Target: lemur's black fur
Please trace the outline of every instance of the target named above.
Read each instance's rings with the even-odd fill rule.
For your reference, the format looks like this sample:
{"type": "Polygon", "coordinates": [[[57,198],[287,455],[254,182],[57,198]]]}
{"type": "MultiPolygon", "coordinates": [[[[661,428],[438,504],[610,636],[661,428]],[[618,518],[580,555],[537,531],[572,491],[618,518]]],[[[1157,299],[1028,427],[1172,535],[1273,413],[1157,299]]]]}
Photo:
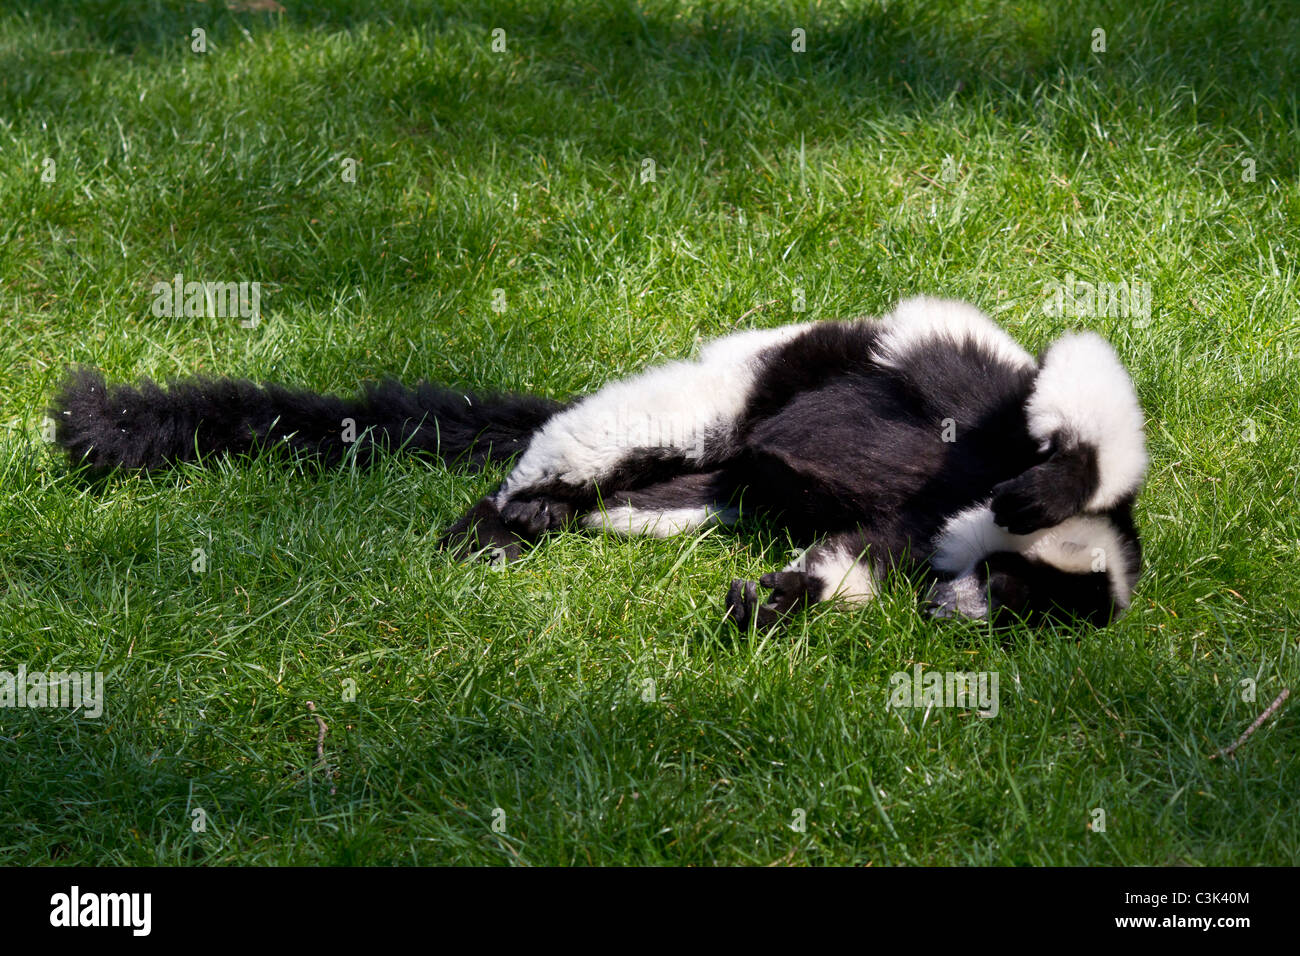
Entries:
{"type": "Polygon", "coordinates": [[[1067,336],[1036,361],[969,305],[916,298],[881,320],[815,323],[739,334],[711,343],[696,360],[656,368],[568,404],[527,396],[476,395],[425,384],[410,389],[391,381],[367,387],[359,399],[341,399],[299,389],[229,380],[109,386],[96,371],[75,370],[52,405],[57,441],[77,460],[98,468],[146,468],[276,444],[334,465],[355,445],[358,461],[397,449],[475,464],[518,458],[506,482],[449,529],[442,542],[464,553],[490,548],[508,560],[546,532],[573,523],[631,533],[667,535],[738,517],[738,509],[771,515],[813,547],[786,569],[761,579],[773,595],[761,602],[755,583],[735,581],[727,597],[728,614],[736,623],[765,625],[808,603],[833,597],[865,602],[887,566],[917,567],[932,575],[934,612],[980,617],[1007,610],[1032,620],[1071,615],[1102,624],[1127,605],[1139,571],[1140,549],[1130,510],[1145,466],[1139,406],[1115,354],[1096,336],[1067,336]]]}

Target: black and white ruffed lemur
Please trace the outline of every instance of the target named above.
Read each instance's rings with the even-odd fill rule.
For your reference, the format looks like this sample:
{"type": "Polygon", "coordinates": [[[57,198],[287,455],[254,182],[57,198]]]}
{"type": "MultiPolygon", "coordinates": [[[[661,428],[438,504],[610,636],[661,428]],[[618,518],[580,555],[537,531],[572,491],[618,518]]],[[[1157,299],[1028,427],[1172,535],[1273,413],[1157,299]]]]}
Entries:
{"type": "Polygon", "coordinates": [[[143,468],[279,444],[330,464],[399,449],[473,464],[516,459],[505,481],[452,526],[441,541],[463,555],[488,550],[509,561],[548,531],[576,526],[651,537],[677,535],[754,513],[770,516],[800,541],[815,541],[794,563],[755,582],[734,581],[726,598],[727,615],[740,626],[768,626],[799,607],[834,598],[853,604],[871,600],[887,568],[898,567],[927,577],[930,609],[941,616],[1077,619],[1103,625],[1128,606],[1140,570],[1140,547],[1131,509],[1147,465],[1141,408],[1131,381],[1110,344],[1091,332],[1066,334],[1035,359],[975,306],[925,297],[903,301],[882,319],[815,322],[740,332],[707,343],[696,358],[660,365],[565,403],[529,396],[481,395],[425,384],[410,389],[391,381],[367,386],[360,398],[339,398],[272,384],[200,379],[169,384],[109,385],[94,370],[75,369],[52,405],[57,440],[75,460],[100,469],[143,468]]]}

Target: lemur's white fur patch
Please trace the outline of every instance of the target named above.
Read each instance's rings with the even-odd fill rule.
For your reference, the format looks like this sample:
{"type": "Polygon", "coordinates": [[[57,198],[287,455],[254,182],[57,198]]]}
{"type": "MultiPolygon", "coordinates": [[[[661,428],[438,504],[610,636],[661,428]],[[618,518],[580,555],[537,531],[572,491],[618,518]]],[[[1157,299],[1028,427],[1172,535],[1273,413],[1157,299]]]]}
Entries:
{"type": "Polygon", "coordinates": [[[1034,365],[1034,358],[1003,329],[976,307],[965,302],[923,296],[902,300],[890,314],[881,319],[882,332],[876,348],[876,361],[888,366],[896,365],[904,356],[919,348],[932,347],[935,339],[943,339],[955,344],[970,339],[989,353],[1013,367],[1030,367],[1034,365]]]}
{"type": "Polygon", "coordinates": [[[623,535],[667,538],[717,524],[728,525],[738,521],[740,513],[738,508],[710,506],[656,510],[637,509],[627,505],[620,505],[600,511],[593,512],[583,517],[582,522],[585,527],[623,535]]]}
{"type": "Polygon", "coordinates": [[[1046,444],[1058,430],[1096,447],[1099,485],[1085,507],[1089,510],[1104,510],[1138,489],[1148,464],[1144,443],[1144,416],[1129,376],[1111,345],[1094,333],[1086,332],[1064,335],[1047,350],[1026,409],[1030,434],[1046,444]]]}
{"type": "Polygon", "coordinates": [[[854,604],[866,603],[874,598],[878,591],[877,581],[869,568],[846,548],[840,546],[832,548],[815,548],[788,566],[785,570],[800,570],[820,580],[824,586],[824,592],[816,597],[819,601],[835,598],[854,604]]]}
{"type": "Polygon", "coordinates": [[[998,526],[987,503],[968,508],[949,518],[936,536],[930,564],[939,571],[954,575],[963,575],[969,572],[980,560],[997,551],[1017,551],[1016,542],[1019,537],[998,526]]]}
{"type": "Polygon", "coordinates": [[[937,570],[961,577],[969,575],[980,561],[997,551],[1016,552],[1027,558],[1043,562],[1068,573],[1104,572],[1108,575],[1111,595],[1118,607],[1127,607],[1131,596],[1129,582],[1133,576],[1119,535],[1109,519],[1099,515],[1076,515],[1055,526],[1023,535],[1013,534],[998,526],[988,503],[965,510],[950,518],[936,537],[930,563],[937,570]]]}
{"type": "Polygon", "coordinates": [[[673,361],[608,385],[552,418],[536,433],[497,495],[496,502],[500,507],[516,493],[538,483],[554,479],[572,485],[585,485],[608,475],[634,448],[656,448],[681,453],[703,465],[708,440],[731,428],[742,413],[760,367],[759,355],[765,350],[787,342],[808,328],[805,323],[769,329],[740,332],[706,344],[695,360],[673,361]]]}

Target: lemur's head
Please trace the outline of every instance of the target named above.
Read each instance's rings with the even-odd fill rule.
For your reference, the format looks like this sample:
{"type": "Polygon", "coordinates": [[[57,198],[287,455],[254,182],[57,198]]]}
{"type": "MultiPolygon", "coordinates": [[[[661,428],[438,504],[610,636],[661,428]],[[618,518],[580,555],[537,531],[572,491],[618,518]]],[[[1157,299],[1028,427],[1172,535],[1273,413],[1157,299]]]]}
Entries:
{"type": "Polygon", "coordinates": [[[1140,572],[1141,548],[1131,514],[1131,504],[1127,501],[1105,512],[1080,514],[1054,526],[1024,535],[1012,534],[996,524],[991,507],[974,508],[949,522],[940,537],[940,549],[931,560],[937,571],[952,575],[936,582],[930,594],[932,614],[942,617],[959,616],[1005,622],[1018,618],[1034,625],[1052,621],[1086,621],[1098,626],[1107,624],[1127,608],[1140,572]]]}
{"type": "Polygon", "coordinates": [[[1094,333],[1073,333],[1058,339],[1040,358],[1023,407],[1026,438],[1037,444],[1038,462],[1022,473],[993,487],[987,500],[948,519],[934,540],[930,564],[943,578],[931,594],[936,614],[981,618],[1013,615],[1033,621],[1078,618],[1105,625],[1128,606],[1140,569],[1141,551],[1131,509],[1147,467],[1142,412],[1132,382],[1111,345],[1094,333]]]}

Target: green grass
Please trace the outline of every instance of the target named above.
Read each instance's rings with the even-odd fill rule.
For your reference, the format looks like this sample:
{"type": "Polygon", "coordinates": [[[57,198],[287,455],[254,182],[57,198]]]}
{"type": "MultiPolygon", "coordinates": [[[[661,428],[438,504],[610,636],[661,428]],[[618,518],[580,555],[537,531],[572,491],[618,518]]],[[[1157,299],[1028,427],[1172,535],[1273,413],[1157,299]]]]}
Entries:
{"type": "Polygon", "coordinates": [[[1285,3],[949,3],[295,2],[282,14],[230,12],[219,3],[14,0],[0,19],[0,668],[103,670],[107,710],[100,721],[62,711],[0,710],[0,863],[1234,864],[1300,862],[1300,716],[1287,707],[1228,761],[1209,759],[1300,674],[1298,158],[1300,19],[1285,3]],[[994,312],[1031,349],[1075,325],[1107,334],[1131,368],[1149,416],[1151,475],[1139,511],[1149,565],[1129,616],[1108,629],[993,634],[976,624],[924,620],[903,581],[865,611],[818,608],[783,633],[733,639],[719,622],[726,584],[784,563],[787,543],[763,527],[658,543],[561,534],[506,570],[454,564],[432,546],[442,528],[497,479],[404,460],[326,475],[261,459],[88,484],[39,440],[45,404],[69,362],[93,363],[118,380],[209,371],[345,391],[383,374],[569,396],[736,328],[877,312],[921,290],[967,298],[994,312]],[[1002,711],[989,721],[963,710],[886,710],[890,675],[919,662],[928,669],[999,672],[1002,711]],[[264,322],[152,317],[150,285],[179,273],[198,280],[262,282],[264,322]],[[1142,278],[1154,291],[1151,320],[1044,315],[1045,288],[1069,274],[1094,282],[1142,278]],[[321,770],[309,699],[329,726],[321,770]],[[208,53],[190,52],[191,28],[205,28],[208,53]],[[1107,30],[1107,52],[1090,51],[1094,27],[1107,30]],[[807,30],[807,52],[791,52],[793,28],[807,30]],[[343,159],[359,160],[357,182],[342,181],[343,159]],[[507,52],[491,52],[492,29],[506,30],[507,52]]]}

